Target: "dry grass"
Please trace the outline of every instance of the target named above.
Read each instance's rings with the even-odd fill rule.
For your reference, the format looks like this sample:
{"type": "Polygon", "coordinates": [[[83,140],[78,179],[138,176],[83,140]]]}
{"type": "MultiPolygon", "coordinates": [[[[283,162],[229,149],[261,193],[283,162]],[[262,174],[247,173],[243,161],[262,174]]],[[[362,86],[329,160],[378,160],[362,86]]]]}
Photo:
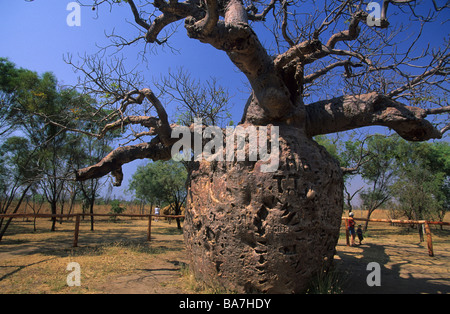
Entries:
{"type": "MultiPolygon", "coordinates": [[[[78,248],[72,248],[73,238],[74,222],[65,220],[57,225],[57,231],[50,232],[51,221],[47,219],[37,219],[38,232],[33,232],[33,222],[17,218],[11,226],[0,245],[0,293],[203,293],[224,293],[198,284],[190,275],[186,265],[184,245],[182,233],[176,229],[175,222],[158,221],[152,223],[152,242],[146,242],[147,220],[122,218],[115,223],[108,220],[96,220],[95,231],[91,232],[89,219],[82,221],[80,231],[78,248]],[[81,287],[68,287],[65,281],[69,272],[65,269],[70,262],[78,262],[81,267],[81,287]]],[[[345,284],[334,288],[337,293],[371,293],[375,292],[392,293],[450,293],[450,279],[448,273],[450,266],[450,231],[448,227],[441,231],[438,227],[432,227],[433,241],[435,257],[428,257],[426,242],[419,242],[417,230],[383,223],[370,223],[363,245],[355,247],[346,247],[343,227],[337,248],[335,273],[331,274],[345,284]],[[382,287],[368,287],[366,283],[367,272],[365,268],[370,261],[382,264],[382,287]]],[[[387,218],[385,211],[379,210],[374,213],[373,218],[387,218]]],[[[334,278],[326,285],[334,285],[334,278]]],[[[361,217],[360,211],[356,211],[356,217],[361,217]]]]}
{"type": "MultiPolygon", "coordinates": [[[[148,214],[150,211],[150,205],[146,205],[143,209],[144,212],[141,212],[139,204],[124,203],[120,205],[126,209],[124,213],[131,214],[148,214]]],[[[74,213],[82,213],[82,203],[75,203],[72,209],[69,209],[69,205],[66,203],[64,207],[62,213],[59,207],[57,209],[57,214],[63,214],[74,213]]],[[[95,205],[94,209],[95,213],[100,214],[106,214],[111,212],[111,205],[95,205]]],[[[34,214],[31,201],[28,206],[24,201],[20,207],[17,213],[22,214],[28,213],[29,214],[34,214]]],[[[51,214],[50,205],[45,202],[39,210],[38,214],[51,214]]],[[[40,207],[36,204],[36,211],[40,207]]],[[[11,208],[13,208],[15,204],[12,204],[11,208]]]]}
{"type": "MultiPolygon", "coordinates": [[[[173,276],[167,276],[167,280],[172,281],[173,293],[183,290],[178,285],[177,278],[181,277],[180,267],[183,263],[184,247],[181,231],[177,230],[175,223],[169,224],[164,221],[152,222],[152,240],[149,244],[146,240],[147,220],[123,219],[115,223],[107,220],[97,221],[95,225],[95,231],[90,231],[90,224],[88,220],[82,222],[80,230],[79,247],[72,248],[74,223],[66,222],[57,225],[57,231],[49,232],[51,222],[46,219],[38,219],[38,232],[33,232],[32,223],[24,221],[15,221],[0,245],[0,293],[114,293],[106,288],[119,277],[133,276],[141,272],[142,278],[151,277],[151,267],[155,270],[173,268],[173,276]],[[66,278],[70,272],[65,269],[70,262],[78,262],[81,267],[81,287],[67,287],[66,278]]],[[[167,283],[161,282],[161,291],[172,293],[171,289],[164,289],[167,283]]]]}

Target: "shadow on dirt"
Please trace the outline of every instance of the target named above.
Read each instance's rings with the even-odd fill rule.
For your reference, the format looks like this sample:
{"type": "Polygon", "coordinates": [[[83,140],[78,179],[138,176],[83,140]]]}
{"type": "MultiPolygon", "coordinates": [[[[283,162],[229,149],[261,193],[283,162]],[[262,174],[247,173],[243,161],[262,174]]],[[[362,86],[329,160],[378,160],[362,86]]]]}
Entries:
{"type": "MultiPolygon", "coordinates": [[[[339,250],[339,245],[337,249],[337,255],[339,258],[336,262],[337,269],[344,276],[346,284],[342,287],[344,294],[408,294],[429,293],[433,294],[442,293],[450,293],[450,277],[444,278],[438,274],[434,274],[431,268],[425,265],[419,267],[416,260],[413,264],[413,255],[417,260],[417,254],[416,249],[421,250],[423,259],[433,259],[433,257],[423,256],[423,248],[419,245],[410,249],[410,255],[405,256],[408,250],[402,252],[402,254],[391,256],[386,253],[386,249],[391,252],[396,250],[396,246],[390,245],[381,245],[370,243],[358,246],[359,251],[352,251],[352,248],[339,250]],[[380,266],[380,286],[369,286],[367,282],[367,277],[374,271],[371,267],[367,271],[367,265],[371,262],[377,262],[380,266]],[[414,269],[414,275],[410,271],[414,269]]],[[[434,260],[424,263],[428,264],[434,260]]]]}

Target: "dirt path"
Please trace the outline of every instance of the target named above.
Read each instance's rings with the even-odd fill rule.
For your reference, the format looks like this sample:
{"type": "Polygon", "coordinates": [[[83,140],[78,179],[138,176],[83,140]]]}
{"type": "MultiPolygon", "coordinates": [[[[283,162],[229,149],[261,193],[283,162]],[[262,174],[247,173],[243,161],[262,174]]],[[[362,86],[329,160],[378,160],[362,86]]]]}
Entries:
{"type": "Polygon", "coordinates": [[[180,275],[182,264],[179,260],[179,256],[173,256],[172,261],[167,255],[162,258],[154,259],[145,269],[138,269],[131,274],[111,276],[108,281],[101,284],[93,284],[91,287],[100,293],[111,294],[183,294],[188,292],[180,286],[180,275]]]}
{"type": "Polygon", "coordinates": [[[435,257],[428,256],[426,244],[418,241],[411,243],[391,240],[369,239],[359,246],[353,247],[346,246],[345,239],[341,239],[337,247],[336,265],[342,273],[345,284],[344,293],[354,294],[361,293],[406,294],[429,293],[436,294],[441,293],[450,294],[450,243],[435,243],[434,248],[435,257]],[[380,264],[380,286],[368,286],[367,277],[374,271],[373,267],[367,270],[367,266],[371,261],[380,264]]]}

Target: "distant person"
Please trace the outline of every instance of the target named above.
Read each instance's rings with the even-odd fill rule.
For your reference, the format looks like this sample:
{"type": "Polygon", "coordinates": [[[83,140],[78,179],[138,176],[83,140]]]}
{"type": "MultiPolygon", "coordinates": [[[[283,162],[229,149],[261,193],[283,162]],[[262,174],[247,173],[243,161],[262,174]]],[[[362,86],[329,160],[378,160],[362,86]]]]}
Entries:
{"type": "Polygon", "coordinates": [[[362,244],[363,236],[362,226],[360,225],[358,225],[358,227],[356,231],[359,241],[359,245],[361,245],[362,244]]]}
{"type": "MultiPolygon", "coordinates": [[[[160,209],[157,205],[157,207],[155,207],[155,215],[159,215],[160,213],[160,209]]],[[[155,221],[158,221],[158,218],[155,218],[155,221]]]]}
{"type": "Polygon", "coordinates": [[[351,237],[351,246],[355,246],[355,234],[356,236],[355,227],[355,222],[353,218],[354,215],[353,212],[350,212],[349,214],[348,225],[348,229],[350,233],[351,237]]]}

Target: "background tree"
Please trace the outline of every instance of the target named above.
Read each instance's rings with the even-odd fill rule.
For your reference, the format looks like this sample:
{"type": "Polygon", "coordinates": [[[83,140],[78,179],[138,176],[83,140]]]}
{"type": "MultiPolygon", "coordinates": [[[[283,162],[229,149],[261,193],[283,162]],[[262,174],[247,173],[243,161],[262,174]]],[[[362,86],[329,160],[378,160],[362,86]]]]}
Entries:
{"type": "MultiPolygon", "coordinates": [[[[14,136],[8,138],[0,147],[0,214],[14,214],[18,211],[30,188],[36,183],[39,178],[40,172],[37,160],[37,156],[36,149],[33,149],[28,140],[21,137],[14,136]]],[[[0,242],[11,222],[13,218],[0,218],[0,242]]]]}
{"type": "MultiPolygon", "coordinates": [[[[447,175],[444,180],[443,184],[441,187],[441,193],[442,201],[440,209],[438,211],[438,217],[439,221],[444,221],[445,216],[450,210],[450,181],[447,175]]],[[[441,231],[443,228],[441,224],[441,226],[441,231]]]]}
{"type": "Polygon", "coordinates": [[[338,162],[343,172],[344,186],[344,210],[350,213],[353,209],[353,205],[352,202],[355,196],[359,194],[364,187],[363,185],[351,192],[349,186],[354,178],[361,173],[363,165],[371,161],[373,154],[368,147],[367,143],[367,139],[371,137],[365,133],[359,134],[353,133],[343,137],[338,135],[333,137],[324,135],[314,137],[314,140],[325,148],[338,162]]]}
{"type": "MultiPolygon", "coordinates": [[[[65,123],[70,112],[69,109],[74,102],[78,102],[77,94],[71,90],[59,89],[56,78],[49,73],[44,73],[41,78],[37,78],[37,86],[29,91],[34,97],[23,100],[19,99],[13,110],[17,110],[16,119],[21,119],[20,124],[25,133],[34,145],[40,146],[42,177],[40,181],[40,186],[50,206],[51,214],[57,214],[58,205],[63,201],[64,192],[67,182],[73,171],[69,162],[73,153],[73,148],[78,140],[67,132],[56,125],[47,123],[47,119],[50,118],[59,123],[65,123]]],[[[56,218],[53,216],[51,230],[55,231],[56,218]]]]}
{"type": "Polygon", "coordinates": [[[12,99],[14,96],[17,84],[20,82],[20,77],[16,68],[14,64],[10,62],[5,58],[0,58],[0,122],[0,136],[6,136],[11,133],[14,129],[14,124],[10,120],[11,116],[11,112],[12,99]]]}
{"type": "MultiPolygon", "coordinates": [[[[73,180],[72,175],[75,167],[82,167],[93,161],[93,157],[100,158],[106,154],[105,150],[92,157],[83,164],[74,165],[72,160],[77,160],[86,153],[80,154],[80,145],[85,145],[82,149],[92,154],[92,145],[99,146],[98,141],[87,148],[79,133],[75,135],[67,131],[67,127],[85,128],[94,120],[89,118],[92,114],[92,98],[80,94],[74,89],[60,87],[55,77],[50,72],[39,75],[35,72],[17,67],[6,59],[0,59],[0,66],[3,71],[0,76],[0,86],[1,102],[0,111],[1,119],[4,123],[2,130],[3,135],[8,135],[15,131],[22,135],[24,143],[29,149],[33,148],[34,167],[39,168],[39,179],[34,183],[40,186],[33,188],[35,192],[40,191],[45,197],[51,209],[51,214],[57,214],[57,209],[59,204],[62,213],[65,200],[65,191],[69,180],[73,180]]],[[[52,217],[51,231],[55,231],[56,218],[52,217]]],[[[114,135],[109,135],[103,139],[104,143],[114,135]]],[[[93,143],[92,138],[87,141],[93,143]]]]}
{"type": "Polygon", "coordinates": [[[162,201],[161,196],[159,192],[159,188],[157,184],[157,175],[156,168],[148,164],[144,166],[139,166],[136,171],[133,175],[129,183],[129,191],[134,192],[134,197],[150,205],[150,213],[152,215],[153,205],[158,204],[162,201]]]}
{"type": "MultiPolygon", "coordinates": [[[[398,206],[402,211],[403,215],[412,220],[438,220],[446,210],[446,205],[448,202],[448,195],[446,183],[450,174],[448,155],[450,146],[446,142],[438,143],[410,143],[403,141],[399,141],[399,145],[396,148],[397,155],[396,160],[398,171],[397,180],[392,186],[392,191],[398,202],[398,206]]],[[[422,228],[419,228],[419,234],[423,240],[422,228]]]]}
{"type": "MultiPolygon", "coordinates": [[[[121,205],[119,200],[112,200],[110,204],[111,208],[111,209],[110,213],[112,214],[122,214],[126,209],[126,207],[121,206],[121,205]]],[[[114,218],[114,222],[116,222],[117,218],[117,216],[115,215],[114,218]]]]}
{"type": "MultiPolygon", "coordinates": [[[[111,149],[108,143],[112,142],[113,137],[105,137],[99,140],[95,140],[91,137],[85,136],[81,136],[78,140],[77,153],[74,157],[75,163],[71,166],[79,168],[101,158],[107,154],[111,149]]],[[[94,207],[96,199],[99,197],[99,192],[106,182],[100,178],[93,178],[79,183],[79,186],[86,205],[88,206],[90,214],[94,214],[94,207]]],[[[94,216],[90,215],[91,225],[91,231],[94,231],[94,216]]]]}
{"type": "MultiPolygon", "coordinates": [[[[138,167],[130,182],[130,189],[135,191],[135,194],[137,198],[145,200],[151,203],[154,202],[161,207],[164,204],[169,206],[174,215],[181,215],[181,211],[187,196],[186,188],[187,172],[184,165],[179,162],[171,161],[165,162],[157,161],[138,167]]],[[[178,229],[181,229],[180,219],[176,218],[178,229]]]]}
{"type": "MultiPolygon", "coordinates": [[[[368,139],[367,150],[371,152],[372,156],[369,162],[365,163],[361,168],[361,176],[369,186],[360,193],[363,208],[367,210],[367,219],[370,219],[372,213],[386,203],[392,196],[390,188],[397,174],[397,166],[395,160],[395,152],[399,143],[399,138],[394,136],[393,137],[373,136],[368,139]]],[[[364,229],[366,231],[367,230],[369,221],[366,221],[364,229]]]]}
{"type": "MultiPolygon", "coordinates": [[[[116,135],[113,131],[111,133],[105,136],[100,139],[96,139],[90,136],[83,134],[71,135],[73,138],[70,154],[71,154],[69,162],[70,168],[72,172],[76,170],[92,163],[106,155],[111,149],[109,145],[113,142],[116,135]]],[[[100,195],[99,193],[101,189],[108,182],[101,178],[93,178],[82,182],[78,182],[77,187],[74,187],[74,192],[72,196],[74,198],[76,194],[76,188],[79,188],[83,201],[83,206],[88,208],[90,214],[94,214],[94,205],[96,200],[100,195]]],[[[77,127],[78,128],[87,132],[92,131],[92,122],[89,120],[78,120],[77,127]]],[[[94,216],[90,215],[91,225],[91,231],[94,231],[94,216]]],[[[87,107],[74,109],[78,111],[84,110],[87,111],[91,110],[88,105],[87,107]]]]}
{"type": "Polygon", "coordinates": [[[388,136],[376,134],[372,135],[362,134],[363,141],[353,137],[335,137],[319,136],[314,139],[326,148],[339,162],[347,178],[359,173],[366,183],[350,194],[345,186],[344,191],[347,195],[345,199],[348,210],[352,208],[350,202],[352,198],[359,193],[363,208],[368,210],[366,217],[370,217],[374,210],[388,204],[389,199],[390,209],[396,217],[404,217],[410,220],[442,220],[448,210],[448,193],[449,163],[450,150],[448,142],[420,143],[408,142],[395,135],[388,136]]]}
{"type": "Polygon", "coordinates": [[[445,216],[450,210],[450,144],[447,142],[436,142],[431,145],[431,153],[427,156],[429,159],[429,167],[433,173],[437,176],[442,176],[442,180],[439,182],[438,189],[433,192],[439,204],[436,208],[435,213],[439,221],[443,221],[445,216]]]}
{"type": "MultiPolygon", "coordinates": [[[[37,184],[33,184],[30,189],[31,195],[27,195],[26,204],[26,208],[30,208],[35,215],[39,213],[42,208],[44,203],[45,203],[45,197],[42,195],[38,194],[37,184]]],[[[37,229],[36,223],[37,217],[34,217],[33,222],[33,229],[36,233],[37,229]]]]}

